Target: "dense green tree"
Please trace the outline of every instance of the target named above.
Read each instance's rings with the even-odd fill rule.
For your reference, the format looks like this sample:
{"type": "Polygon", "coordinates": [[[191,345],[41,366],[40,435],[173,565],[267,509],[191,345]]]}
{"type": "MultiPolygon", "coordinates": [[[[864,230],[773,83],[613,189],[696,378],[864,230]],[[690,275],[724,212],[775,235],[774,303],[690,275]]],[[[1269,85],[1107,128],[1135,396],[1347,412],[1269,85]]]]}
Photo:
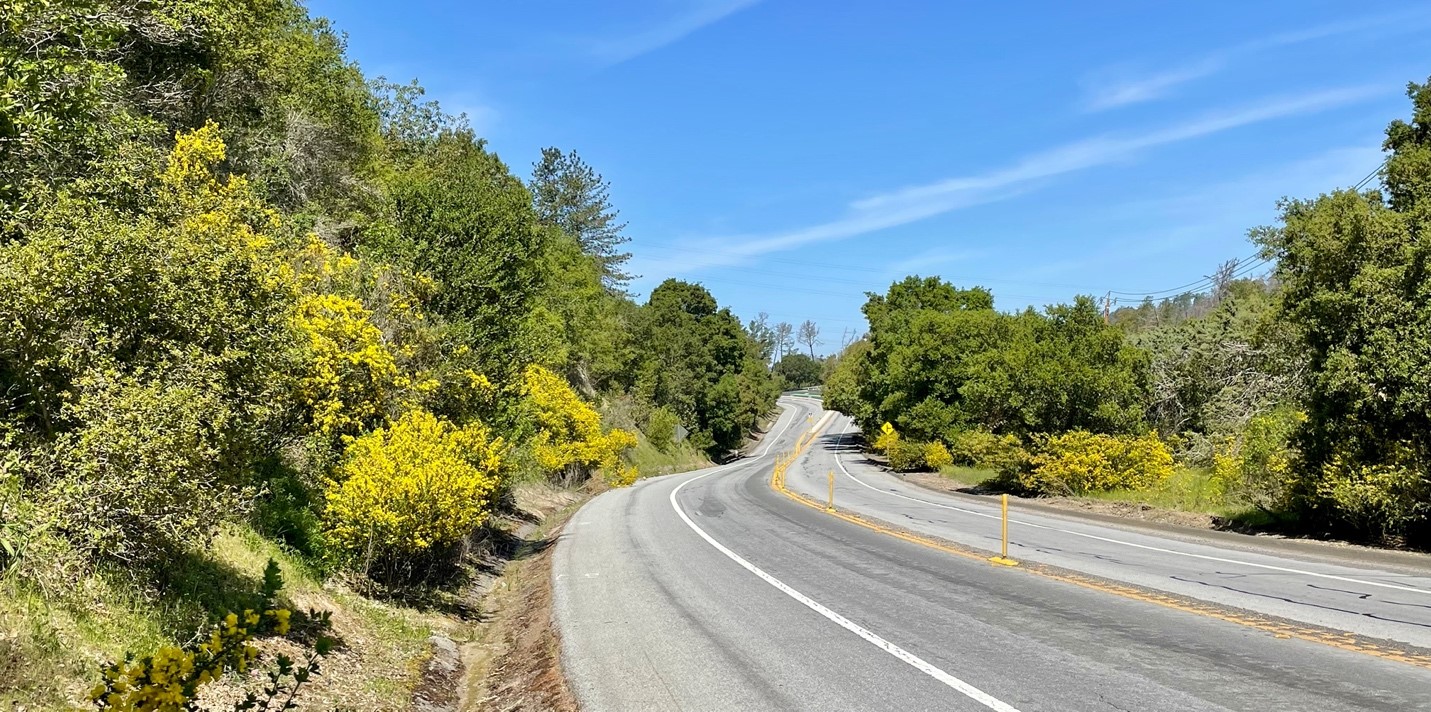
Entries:
{"type": "Polygon", "coordinates": [[[824,408],[848,414],[858,422],[868,424],[874,420],[872,406],[862,398],[868,375],[869,355],[872,345],[869,339],[863,338],[852,343],[828,362],[831,366],[825,378],[822,392],[824,408]]]}
{"type": "Polygon", "coordinates": [[[821,382],[823,370],[821,362],[801,353],[786,354],[773,368],[772,372],[785,388],[798,388],[817,385],[821,382]]]}
{"type": "Polygon", "coordinates": [[[460,335],[460,339],[475,353],[478,371],[505,383],[536,356],[529,317],[549,275],[543,270],[552,235],[536,221],[527,189],[469,130],[444,133],[429,150],[392,181],[393,217],[398,236],[394,251],[417,271],[434,279],[436,286],[431,305],[460,335]]]}
{"type": "Polygon", "coordinates": [[[650,402],[670,408],[694,434],[694,441],[710,448],[715,455],[737,448],[763,415],[772,408],[778,390],[763,364],[751,356],[752,347],[749,335],[728,309],[720,309],[708,291],[700,285],[669,279],[654,289],[638,316],[632,342],[635,353],[635,391],[650,402]]]}
{"type": "Polygon", "coordinates": [[[994,311],[992,295],[983,288],[959,289],[939,279],[911,277],[892,285],[887,295],[870,294],[864,310],[870,324],[870,344],[865,356],[838,376],[832,401],[851,406],[846,390],[857,382],[867,431],[888,420],[913,439],[947,438],[961,429],[980,428],[1023,436],[1079,428],[1102,432],[1126,432],[1140,427],[1147,389],[1146,362],[1141,352],[1126,343],[1121,331],[1104,323],[1100,311],[1090,298],[1080,297],[1074,304],[1054,306],[1041,314],[1030,310],[1014,316],[994,311]]]}
{"type": "Polygon", "coordinates": [[[1311,200],[1284,200],[1280,227],[1255,230],[1253,236],[1277,262],[1276,278],[1281,285],[1279,317],[1294,326],[1296,343],[1307,359],[1306,421],[1300,433],[1305,483],[1304,501],[1360,527],[1397,509],[1398,530],[1424,537],[1431,512],[1431,486],[1424,474],[1431,465],[1431,269],[1431,249],[1423,239],[1431,219],[1431,85],[1410,84],[1413,120],[1391,122],[1384,147],[1390,154],[1384,174],[1386,192],[1341,190],[1311,200]]]}

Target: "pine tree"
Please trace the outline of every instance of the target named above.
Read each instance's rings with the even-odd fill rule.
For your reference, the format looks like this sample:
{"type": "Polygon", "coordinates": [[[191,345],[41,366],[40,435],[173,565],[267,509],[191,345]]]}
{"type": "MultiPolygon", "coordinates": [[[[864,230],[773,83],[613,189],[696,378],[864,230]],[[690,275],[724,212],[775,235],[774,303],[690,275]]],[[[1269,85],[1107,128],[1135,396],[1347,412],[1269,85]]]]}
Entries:
{"type": "Polygon", "coordinates": [[[622,233],[627,225],[618,221],[619,212],[610,204],[609,183],[573,151],[568,152],[552,147],[543,149],[541,161],[535,162],[530,186],[536,211],[542,223],[556,228],[578,240],[584,252],[601,266],[603,286],[614,292],[622,293],[633,276],[625,272],[623,267],[631,255],[620,248],[631,239],[622,233]]]}

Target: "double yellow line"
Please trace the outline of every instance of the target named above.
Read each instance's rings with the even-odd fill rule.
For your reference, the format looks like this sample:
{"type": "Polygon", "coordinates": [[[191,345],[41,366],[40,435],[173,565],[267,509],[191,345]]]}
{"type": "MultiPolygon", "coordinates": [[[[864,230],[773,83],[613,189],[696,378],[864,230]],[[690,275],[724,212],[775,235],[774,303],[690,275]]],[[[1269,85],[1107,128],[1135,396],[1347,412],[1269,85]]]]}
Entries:
{"type": "MultiPolygon", "coordinates": [[[[1020,566],[1008,570],[1025,572],[1045,578],[1179,611],[1203,616],[1240,625],[1269,634],[1278,639],[1297,639],[1431,670],[1431,654],[1402,649],[1390,642],[1349,633],[1329,630],[1222,608],[1210,603],[1109,581],[1041,564],[1025,562],[1020,566]]],[[[793,450],[777,455],[771,478],[771,487],[798,503],[867,529],[956,556],[988,563],[998,558],[979,551],[903,530],[838,509],[786,488],[786,472],[813,442],[821,427],[817,425],[798,439],[793,450]]]]}

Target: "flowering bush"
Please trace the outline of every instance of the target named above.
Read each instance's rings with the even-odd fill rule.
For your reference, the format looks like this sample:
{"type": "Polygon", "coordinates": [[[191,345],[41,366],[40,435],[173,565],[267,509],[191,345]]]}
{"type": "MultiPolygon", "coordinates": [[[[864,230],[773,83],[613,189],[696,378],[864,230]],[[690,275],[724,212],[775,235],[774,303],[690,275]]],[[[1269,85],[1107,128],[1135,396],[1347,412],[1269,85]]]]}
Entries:
{"type": "Polygon", "coordinates": [[[354,433],[375,422],[384,414],[388,398],[402,380],[394,356],[383,342],[382,333],[372,322],[368,311],[356,300],[332,294],[305,295],[300,301],[295,318],[295,326],[305,338],[309,368],[299,381],[300,396],[311,411],[315,429],[325,435],[354,433]]]}
{"type": "Polygon", "coordinates": [[[953,459],[947,447],[941,441],[932,441],[925,445],[923,451],[923,459],[926,466],[932,469],[937,470],[953,463],[953,459]]]}
{"type": "Polygon", "coordinates": [[[1023,487],[1043,494],[1082,494],[1087,492],[1145,488],[1155,485],[1173,473],[1173,458],[1165,444],[1153,432],[1138,437],[1097,434],[1081,431],[1071,431],[1060,435],[1045,437],[1040,449],[1030,460],[1032,469],[1021,474],[1019,480],[1023,487]]]}
{"type": "Polygon", "coordinates": [[[379,429],[350,441],[335,480],[330,483],[325,514],[331,541],[344,554],[370,563],[437,550],[456,544],[484,522],[489,513],[492,497],[499,484],[506,443],[479,423],[460,428],[418,409],[406,413],[389,427],[379,429]]]}
{"type": "Polygon", "coordinates": [[[876,452],[883,453],[888,453],[891,447],[900,441],[900,435],[889,423],[885,423],[885,427],[881,431],[880,435],[876,437],[875,441],[871,444],[871,448],[876,452]]]}
{"type": "Polygon", "coordinates": [[[620,460],[620,455],[637,444],[635,433],[619,429],[603,431],[599,413],[579,397],[562,378],[541,366],[530,365],[524,373],[524,392],[537,432],[533,440],[533,451],[538,465],[548,474],[570,474],[574,471],[598,468],[604,472],[608,482],[616,486],[631,484],[638,475],[635,469],[620,460]]]}
{"type": "Polygon", "coordinates": [[[1415,459],[1410,447],[1401,446],[1386,463],[1359,464],[1341,455],[1336,455],[1324,469],[1316,491],[1318,496],[1333,506],[1338,515],[1362,533],[1386,539],[1405,531],[1410,526],[1431,518],[1431,478],[1414,465],[1415,459]]]}

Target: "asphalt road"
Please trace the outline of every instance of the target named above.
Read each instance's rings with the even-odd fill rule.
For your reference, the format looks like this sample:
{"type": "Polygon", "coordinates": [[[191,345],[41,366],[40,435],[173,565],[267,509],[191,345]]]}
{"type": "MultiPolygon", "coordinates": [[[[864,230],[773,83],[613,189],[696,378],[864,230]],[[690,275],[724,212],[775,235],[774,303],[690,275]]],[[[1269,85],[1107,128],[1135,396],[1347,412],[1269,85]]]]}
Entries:
{"type": "MultiPolygon", "coordinates": [[[[1411,650],[1360,635],[1431,648],[1431,575],[1415,566],[1358,565],[1354,553],[1290,552],[1255,541],[1232,544],[1014,510],[1010,554],[1025,565],[1007,568],[873,530],[800,503],[769,486],[773,458],[823,417],[816,401],[785,399],[786,412],[754,456],[723,467],[650,480],[601,495],[580,510],[562,534],[554,559],[555,608],[566,674],[586,710],[1431,710],[1431,668],[1411,650]],[[1330,638],[1320,627],[1357,634],[1330,638]]],[[[828,471],[836,472],[838,507],[974,549],[997,550],[998,523],[989,504],[913,488],[843,451],[844,419],[830,417],[822,434],[786,474],[789,489],[825,499],[828,471]]]]}

